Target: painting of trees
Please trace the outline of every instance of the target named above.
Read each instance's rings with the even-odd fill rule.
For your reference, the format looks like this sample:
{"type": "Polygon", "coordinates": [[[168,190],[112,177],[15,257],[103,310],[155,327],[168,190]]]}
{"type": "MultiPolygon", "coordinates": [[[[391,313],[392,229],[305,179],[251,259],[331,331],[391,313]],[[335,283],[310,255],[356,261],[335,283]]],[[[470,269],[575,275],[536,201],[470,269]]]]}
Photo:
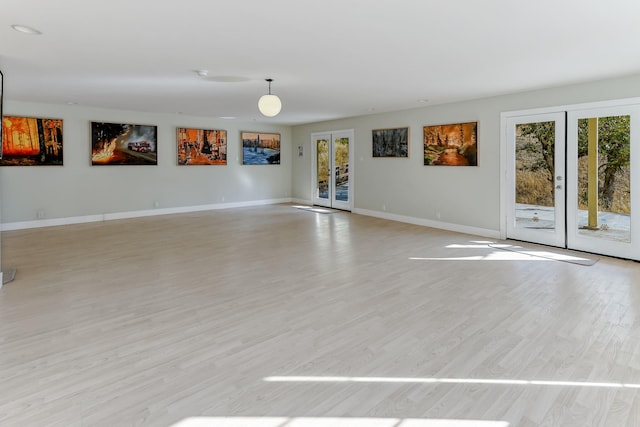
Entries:
{"type": "Polygon", "coordinates": [[[424,153],[424,165],[467,166],[478,166],[477,143],[477,122],[469,122],[444,125],[425,126],[423,129],[424,153]]]}
{"type": "Polygon", "coordinates": [[[409,127],[404,128],[384,129],[376,129],[372,131],[372,145],[373,157],[408,157],[409,127]]]}

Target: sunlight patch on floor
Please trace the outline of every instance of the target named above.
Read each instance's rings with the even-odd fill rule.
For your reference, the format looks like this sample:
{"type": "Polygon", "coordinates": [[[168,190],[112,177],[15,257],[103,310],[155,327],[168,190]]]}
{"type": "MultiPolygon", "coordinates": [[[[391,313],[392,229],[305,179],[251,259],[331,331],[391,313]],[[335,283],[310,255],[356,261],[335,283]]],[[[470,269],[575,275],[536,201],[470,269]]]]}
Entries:
{"type": "Polygon", "coordinates": [[[552,261],[552,259],[540,257],[519,252],[499,251],[495,251],[486,255],[458,257],[410,257],[409,260],[443,261],[552,261]]]}
{"type": "Polygon", "coordinates": [[[304,210],[317,213],[326,213],[324,214],[334,213],[335,211],[330,209],[326,209],[321,207],[314,206],[294,205],[291,207],[298,209],[304,210]]]}
{"type": "Polygon", "coordinates": [[[524,247],[498,243],[487,241],[470,241],[470,244],[450,244],[445,246],[446,249],[500,249],[485,255],[481,255],[454,257],[410,257],[409,260],[444,261],[560,261],[574,263],[584,265],[591,265],[597,261],[597,258],[593,259],[581,257],[559,252],[551,252],[543,250],[533,249],[528,249],[524,247]]]}
{"type": "Polygon", "coordinates": [[[386,418],[316,417],[210,417],[190,417],[170,426],[174,427],[509,427],[509,423],[504,421],[468,420],[442,419],[408,419],[386,418]]]}
{"type": "Polygon", "coordinates": [[[569,381],[533,380],[503,379],[452,378],[404,377],[357,377],[335,376],[273,376],[262,379],[267,382],[338,382],[361,383],[400,383],[433,384],[476,384],[499,385],[527,385],[550,386],[581,387],[612,388],[621,388],[640,389],[640,384],[629,383],[609,382],[569,381]]]}

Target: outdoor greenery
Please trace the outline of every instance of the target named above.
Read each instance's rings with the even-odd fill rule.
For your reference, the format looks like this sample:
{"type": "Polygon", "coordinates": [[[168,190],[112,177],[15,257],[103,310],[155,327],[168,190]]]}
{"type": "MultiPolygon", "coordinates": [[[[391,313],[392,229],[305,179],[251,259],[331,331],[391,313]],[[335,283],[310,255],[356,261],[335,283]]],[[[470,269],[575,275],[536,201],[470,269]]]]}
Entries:
{"type": "MultiPolygon", "coordinates": [[[[553,206],[554,197],[555,123],[551,121],[518,125],[516,132],[516,203],[546,206],[553,206]]],[[[630,213],[630,192],[629,177],[630,155],[630,116],[598,117],[598,202],[600,211],[623,213],[630,213]]],[[[578,198],[580,209],[587,209],[588,167],[588,119],[579,119],[578,124],[578,198]]]]}
{"type": "Polygon", "coordinates": [[[516,131],[516,202],[519,203],[546,206],[554,206],[554,171],[555,149],[555,122],[550,121],[517,125],[516,131]]]}
{"type": "Polygon", "coordinates": [[[317,165],[317,169],[318,181],[319,185],[324,186],[328,188],[329,161],[329,144],[328,140],[325,139],[316,141],[317,165]]]}
{"type": "MultiPolygon", "coordinates": [[[[603,117],[598,118],[598,142],[599,206],[602,211],[613,211],[616,197],[623,198],[625,190],[620,188],[620,175],[627,170],[630,163],[630,115],[621,116],[603,117]]],[[[578,124],[578,157],[582,158],[588,156],[588,119],[579,119],[578,124]]],[[[583,194],[580,194],[579,200],[586,202],[586,187],[583,194]]],[[[629,211],[628,207],[617,206],[617,210],[629,211]]],[[[626,192],[628,196],[629,190],[627,185],[626,192]]]]}

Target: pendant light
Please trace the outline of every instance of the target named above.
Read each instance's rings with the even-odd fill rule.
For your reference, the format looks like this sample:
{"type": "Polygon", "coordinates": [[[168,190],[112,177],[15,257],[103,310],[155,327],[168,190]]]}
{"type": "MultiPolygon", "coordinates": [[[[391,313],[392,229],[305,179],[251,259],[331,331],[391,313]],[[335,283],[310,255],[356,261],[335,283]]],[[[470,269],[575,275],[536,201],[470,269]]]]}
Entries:
{"type": "Polygon", "coordinates": [[[264,79],[268,82],[269,88],[269,93],[259,98],[258,104],[258,109],[264,116],[269,117],[273,117],[279,114],[281,110],[282,106],[281,101],[278,96],[271,94],[271,82],[274,80],[269,78],[270,79],[264,79]]]}

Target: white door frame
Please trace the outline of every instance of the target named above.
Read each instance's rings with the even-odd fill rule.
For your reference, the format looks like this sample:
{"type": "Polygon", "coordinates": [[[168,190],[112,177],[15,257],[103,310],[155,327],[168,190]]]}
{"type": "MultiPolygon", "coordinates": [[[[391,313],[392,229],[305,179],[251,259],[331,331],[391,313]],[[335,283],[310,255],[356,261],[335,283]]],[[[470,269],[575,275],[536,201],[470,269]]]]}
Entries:
{"type": "MultiPolygon", "coordinates": [[[[509,162],[507,161],[508,151],[508,123],[509,119],[520,116],[544,114],[565,111],[569,117],[575,111],[594,109],[640,105],[640,97],[629,98],[587,103],[563,105],[549,107],[503,112],[500,115],[500,191],[501,195],[500,200],[500,236],[503,240],[507,238],[507,211],[510,201],[509,197],[512,193],[509,188],[508,174],[509,162]]],[[[632,171],[632,184],[638,181],[640,171],[632,171]]],[[[632,136],[634,133],[634,126],[638,127],[638,123],[632,123],[632,136]]],[[[573,191],[570,187],[567,191],[573,191]]],[[[637,194],[634,198],[640,198],[637,194]]],[[[640,215],[636,210],[636,215],[640,215]]]]}
{"type": "Polygon", "coordinates": [[[352,211],[354,204],[353,200],[354,190],[354,175],[355,141],[353,129],[342,130],[321,132],[315,132],[311,134],[311,160],[312,164],[311,199],[313,204],[345,210],[352,211]],[[335,150],[334,143],[335,139],[344,137],[349,138],[349,151],[348,180],[349,180],[347,201],[341,201],[336,199],[334,178],[335,180],[335,167],[334,163],[335,157],[335,150]],[[317,188],[317,153],[316,140],[320,138],[329,140],[329,199],[319,199],[316,194],[317,188]]]}

